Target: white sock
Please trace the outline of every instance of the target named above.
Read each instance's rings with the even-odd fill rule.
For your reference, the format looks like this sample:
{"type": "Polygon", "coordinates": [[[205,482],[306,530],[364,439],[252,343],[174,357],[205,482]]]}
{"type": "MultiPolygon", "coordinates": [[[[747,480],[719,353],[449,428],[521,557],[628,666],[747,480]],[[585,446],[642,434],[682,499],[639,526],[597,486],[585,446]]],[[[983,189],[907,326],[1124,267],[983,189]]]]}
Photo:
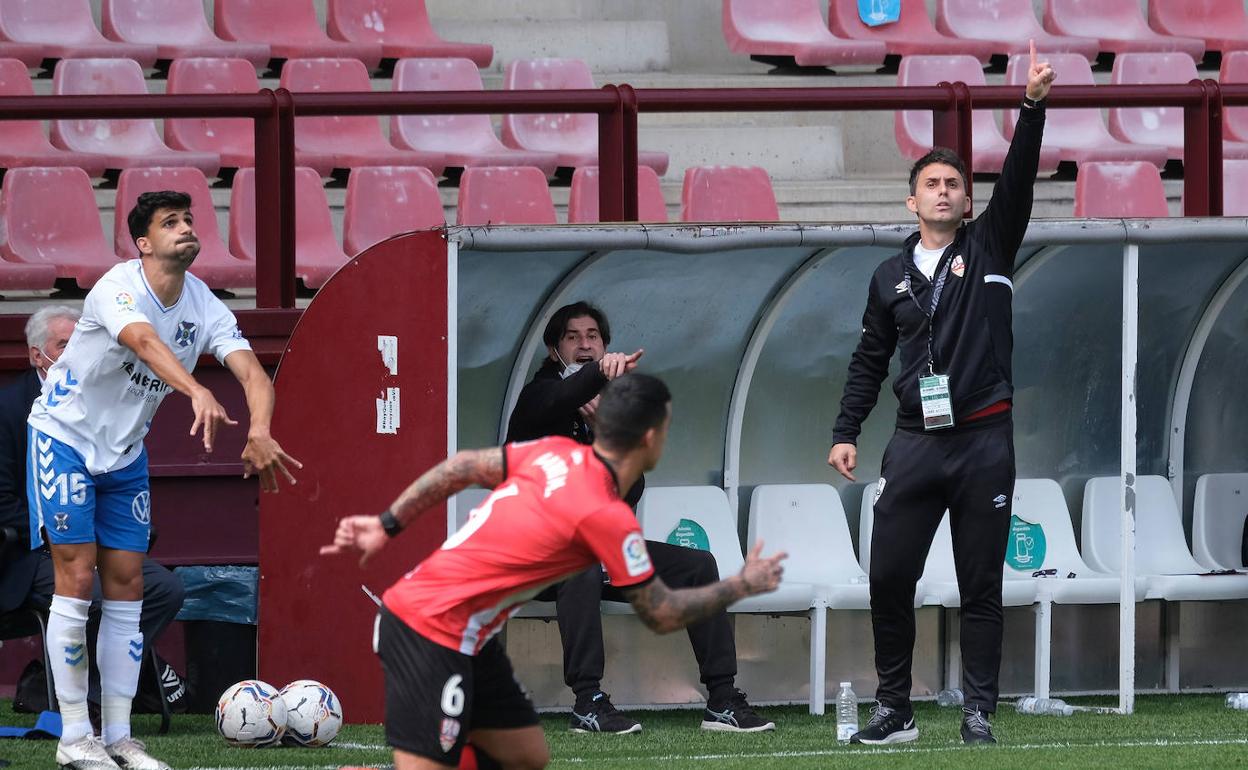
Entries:
{"type": "Polygon", "coordinates": [[[49,653],[56,694],[62,718],[62,742],[69,745],[93,733],[88,715],[87,697],[89,662],[86,640],[86,626],[90,601],[59,595],[53,595],[47,627],[49,653]]]}
{"type": "Polygon", "coordinates": [[[97,644],[97,666],[100,672],[102,735],[105,744],[109,745],[130,736],[130,722],[131,704],[136,693],[144,646],[144,639],[139,629],[142,601],[105,600],[101,607],[101,619],[97,644]]]}

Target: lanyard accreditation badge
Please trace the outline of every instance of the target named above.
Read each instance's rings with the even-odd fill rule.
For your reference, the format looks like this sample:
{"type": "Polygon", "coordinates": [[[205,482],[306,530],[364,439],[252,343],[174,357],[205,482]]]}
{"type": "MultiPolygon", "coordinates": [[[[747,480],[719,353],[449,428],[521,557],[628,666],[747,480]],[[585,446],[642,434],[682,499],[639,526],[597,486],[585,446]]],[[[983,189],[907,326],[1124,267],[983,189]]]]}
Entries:
{"type": "Polygon", "coordinates": [[[925,430],[934,430],[952,427],[954,423],[949,381],[949,376],[942,374],[936,374],[934,367],[933,340],[934,318],[949,271],[949,261],[946,260],[943,268],[933,283],[930,310],[925,309],[917,300],[911,287],[911,277],[907,267],[904,275],[907,291],[911,298],[928,319],[928,364],[926,374],[919,377],[919,391],[925,430]]]}

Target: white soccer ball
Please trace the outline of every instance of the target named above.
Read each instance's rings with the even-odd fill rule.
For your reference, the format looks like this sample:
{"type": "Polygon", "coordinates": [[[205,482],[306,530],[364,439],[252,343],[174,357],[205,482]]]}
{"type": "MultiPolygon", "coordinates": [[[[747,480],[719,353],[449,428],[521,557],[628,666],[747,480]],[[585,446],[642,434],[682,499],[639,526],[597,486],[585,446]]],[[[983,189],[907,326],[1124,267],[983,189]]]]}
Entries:
{"type": "Polygon", "coordinates": [[[337,735],[343,723],[343,713],[340,701],[329,687],[317,681],[304,679],[290,683],[280,691],[280,696],[285,705],[287,726],[283,742],[311,747],[328,745],[337,735]]]}
{"type": "Polygon", "coordinates": [[[280,741],[286,729],[287,718],[286,707],[277,690],[267,683],[257,680],[244,680],[228,688],[219,699],[216,710],[216,723],[218,731],[230,745],[257,748],[274,745],[280,741]]]}

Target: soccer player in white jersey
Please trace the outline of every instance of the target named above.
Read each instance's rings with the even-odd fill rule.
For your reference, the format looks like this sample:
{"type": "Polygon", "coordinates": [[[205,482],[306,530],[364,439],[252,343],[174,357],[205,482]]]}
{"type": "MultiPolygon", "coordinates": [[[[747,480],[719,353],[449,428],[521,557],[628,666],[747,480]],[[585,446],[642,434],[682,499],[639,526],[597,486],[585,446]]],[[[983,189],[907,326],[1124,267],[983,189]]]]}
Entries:
{"type": "Polygon", "coordinates": [[[168,191],[142,194],[128,216],[128,227],[142,257],[112,267],[88,293],[81,318],[64,352],[50,370],[29,418],[28,497],[30,502],[32,548],[48,539],[54,563],[55,584],[46,639],[64,726],[56,754],[58,766],[75,770],[169,770],[130,735],[130,713],[144,648],[139,622],[142,600],[142,560],[148,548],[151,513],[146,451],[142,443],[158,406],[175,389],[190,398],[194,416],[190,434],[201,432],[204,449],[210,453],[219,426],[236,425],[212,393],[191,375],[201,353],[211,352],[242,384],[251,418],[242,458],[246,476],[257,473],[263,490],[277,491],[279,474],[294,484],[290,468],[302,467],[269,434],[275,391],[231,313],[198,278],[187,272],[199,251],[188,194],[168,191]],[[94,653],[101,678],[102,736],[96,737],[88,720],[86,624],[97,569],[103,594],[100,628],[94,653]]]}

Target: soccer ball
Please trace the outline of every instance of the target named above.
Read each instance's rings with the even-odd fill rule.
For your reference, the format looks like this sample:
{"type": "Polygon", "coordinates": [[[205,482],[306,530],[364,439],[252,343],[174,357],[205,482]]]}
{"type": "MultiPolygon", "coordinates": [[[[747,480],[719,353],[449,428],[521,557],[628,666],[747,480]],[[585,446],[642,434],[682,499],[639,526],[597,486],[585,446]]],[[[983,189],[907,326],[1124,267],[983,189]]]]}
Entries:
{"type": "Polygon", "coordinates": [[[274,687],[260,680],[244,680],[228,688],[219,699],[216,710],[216,723],[218,731],[229,744],[234,746],[258,748],[273,745],[280,741],[286,729],[287,712],[285,704],[274,687]]]}
{"type": "Polygon", "coordinates": [[[293,682],[284,687],[279,694],[285,705],[287,717],[287,727],[283,742],[311,747],[326,746],[336,737],[342,725],[343,719],[341,703],[331,689],[320,682],[305,679],[293,682]]]}

